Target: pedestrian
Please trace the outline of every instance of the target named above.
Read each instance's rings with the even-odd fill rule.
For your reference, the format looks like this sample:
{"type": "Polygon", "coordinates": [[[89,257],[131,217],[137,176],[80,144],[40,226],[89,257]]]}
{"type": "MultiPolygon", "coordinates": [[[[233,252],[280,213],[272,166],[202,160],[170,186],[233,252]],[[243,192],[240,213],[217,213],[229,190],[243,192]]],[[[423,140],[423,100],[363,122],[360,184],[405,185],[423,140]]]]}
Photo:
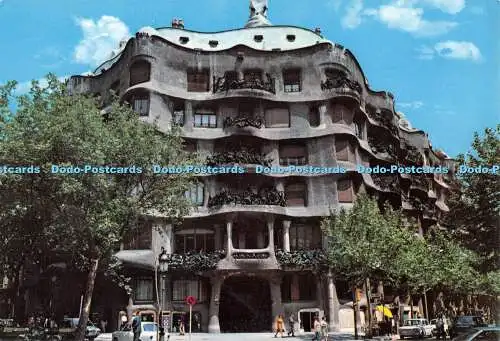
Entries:
{"type": "Polygon", "coordinates": [[[184,323],[183,318],[181,318],[179,324],[179,334],[181,335],[185,335],[185,327],[184,323]]]}
{"type": "Polygon", "coordinates": [[[321,330],[321,324],[319,320],[319,317],[316,316],[314,321],[313,328],[314,332],[314,336],[312,340],[313,341],[322,341],[320,340],[321,330]]]}
{"type": "Polygon", "coordinates": [[[276,331],[274,337],[276,338],[279,333],[281,336],[281,338],[283,338],[284,326],[284,321],[282,316],[281,314],[277,316],[276,323],[276,331]]]}
{"type": "Polygon", "coordinates": [[[446,335],[444,329],[444,322],[442,316],[440,316],[437,321],[436,324],[436,339],[439,340],[442,336],[444,340],[445,338],[446,340],[446,335]]]}
{"type": "Polygon", "coordinates": [[[295,324],[294,318],[292,313],[289,318],[289,330],[287,334],[288,334],[289,337],[290,335],[295,338],[294,331],[294,322],[295,324]]]}
{"type": "Polygon", "coordinates": [[[134,338],[133,336],[133,341],[140,341],[141,329],[141,322],[139,313],[136,313],[132,321],[132,327],[134,338]]]}
{"type": "Polygon", "coordinates": [[[321,323],[320,322],[321,334],[321,340],[323,341],[327,341],[328,339],[328,324],[326,320],[326,317],[323,317],[321,323]]]}

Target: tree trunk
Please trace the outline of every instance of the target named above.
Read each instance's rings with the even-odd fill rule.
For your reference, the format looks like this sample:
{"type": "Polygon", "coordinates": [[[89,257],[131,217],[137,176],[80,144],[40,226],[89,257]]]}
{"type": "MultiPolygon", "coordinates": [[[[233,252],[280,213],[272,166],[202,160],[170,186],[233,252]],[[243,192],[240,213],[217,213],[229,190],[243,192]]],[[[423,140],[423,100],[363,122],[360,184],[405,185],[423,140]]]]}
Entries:
{"type": "Polygon", "coordinates": [[[85,337],[85,332],[89,317],[92,298],[99,261],[98,259],[91,259],[91,263],[89,272],[87,278],[87,283],[83,301],[82,311],[81,312],[78,326],[75,335],[75,341],[83,341],[85,337]]]}
{"type": "Polygon", "coordinates": [[[367,309],[368,327],[366,334],[367,337],[370,338],[372,337],[373,323],[371,311],[371,287],[370,280],[368,277],[365,282],[365,289],[367,305],[367,309]]]}

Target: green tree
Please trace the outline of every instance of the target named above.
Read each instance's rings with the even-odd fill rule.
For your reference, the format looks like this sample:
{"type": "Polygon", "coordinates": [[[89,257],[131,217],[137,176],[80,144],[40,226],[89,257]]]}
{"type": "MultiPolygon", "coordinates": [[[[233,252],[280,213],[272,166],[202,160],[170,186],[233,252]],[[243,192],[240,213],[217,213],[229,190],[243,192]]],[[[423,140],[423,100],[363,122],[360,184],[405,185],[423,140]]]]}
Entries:
{"type": "MultiPolygon", "coordinates": [[[[450,227],[454,237],[469,249],[475,251],[481,258],[480,270],[484,273],[496,270],[500,267],[500,257],[498,245],[500,238],[500,189],[499,173],[463,173],[458,175],[454,184],[458,190],[451,193],[449,204],[450,210],[444,222],[450,227]]],[[[484,167],[490,168],[494,165],[500,165],[500,124],[495,128],[486,128],[482,137],[475,132],[471,150],[467,153],[458,157],[457,164],[471,168],[484,167]]]]}
{"type": "Polygon", "coordinates": [[[190,187],[191,175],[155,175],[150,169],[151,165],[184,165],[194,161],[190,155],[183,151],[182,140],[178,132],[160,133],[155,125],[143,124],[129,107],[120,105],[115,99],[108,114],[104,117],[96,100],[87,96],[76,95],[68,96],[65,85],[49,74],[47,87],[42,89],[37,82],[33,82],[30,94],[18,97],[16,113],[10,112],[8,99],[12,92],[12,83],[0,91],[2,117],[11,117],[2,121],[0,136],[0,164],[18,166],[36,165],[41,167],[40,174],[0,174],[0,182],[2,187],[0,202],[1,234],[6,236],[17,229],[18,233],[4,240],[3,251],[10,255],[20,244],[23,257],[33,261],[47,250],[67,255],[74,266],[87,272],[87,281],[83,307],[76,340],[84,340],[84,327],[88,321],[94,284],[98,270],[113,265],[112,258],[121,239],[132,230],[141,216],[160,213],[173,219],[180,218],[188,212],[190,204],[184,197],[184,192],[190,187]],[[51,164],[63,166],[117,166],[142,168],[142,174],[56,174],[51,172],[51,164]]]}

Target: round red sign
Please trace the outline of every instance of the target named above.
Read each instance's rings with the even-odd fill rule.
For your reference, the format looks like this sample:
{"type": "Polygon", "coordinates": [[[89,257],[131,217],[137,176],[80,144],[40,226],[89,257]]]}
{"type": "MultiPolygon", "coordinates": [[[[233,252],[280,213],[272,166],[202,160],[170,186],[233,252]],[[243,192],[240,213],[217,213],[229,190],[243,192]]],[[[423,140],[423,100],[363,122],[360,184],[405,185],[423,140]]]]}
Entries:
{"type": "Polygon", "coordinates": [[[195,305],[196,303],[196,298],[193,296],[187,296],[186,299],[186,303],[189,305],[195,305]]]}

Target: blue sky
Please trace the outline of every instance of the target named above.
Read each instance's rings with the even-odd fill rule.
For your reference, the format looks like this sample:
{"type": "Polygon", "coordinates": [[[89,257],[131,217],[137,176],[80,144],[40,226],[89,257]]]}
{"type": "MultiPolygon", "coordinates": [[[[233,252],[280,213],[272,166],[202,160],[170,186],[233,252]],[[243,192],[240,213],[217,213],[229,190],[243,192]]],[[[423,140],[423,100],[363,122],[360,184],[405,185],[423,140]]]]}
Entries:
{"type": "MultiPolygon", "coordinates": [[[[327,38],[350,49],[358,59],[373,89],[391,91],[395,96],[398,110],[403,112],[413,126],[427,131],[434,147],[443,148],[451,157],[469,149],[473,133],[500,123],[500,39],[500,1],[495,0],[269,0],[269,19],[273,24],[294,25],[309,28],[320,27],[327,38]]],[[[20,81],[19,92],[25,91],[29,80],[42,78],[50,71],[62,77],[87,72],[104,60],[123,38],[131,35],[144,26],[160,27],[169,26],[173,17],[183,18],[187,29],[202,31],[215,31],[242,27],[248,18],[248,0],[0,0],[0,28],[3,33],[0,57],[0,83],[10,80],[20,81]]]]}

